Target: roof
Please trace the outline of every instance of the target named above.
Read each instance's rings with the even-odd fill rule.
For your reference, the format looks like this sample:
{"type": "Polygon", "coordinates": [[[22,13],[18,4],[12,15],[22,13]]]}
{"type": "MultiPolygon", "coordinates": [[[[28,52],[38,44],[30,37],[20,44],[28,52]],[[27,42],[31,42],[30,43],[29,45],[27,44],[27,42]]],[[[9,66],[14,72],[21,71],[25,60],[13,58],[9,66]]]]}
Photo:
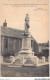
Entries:
{"type": "Polygon", "coordinates": [[[21,30],[15,29],[7,27],[3,27],[2,25],[1,30],[1,34],[2,36],[13,37],[18,38],[22,38],[22,33],[25,31],[21,30]]]}
{"type": "Polygon", "coordinates": [[[4,27],[2,25],[1,30],[1,35],[4,36],[13,37],[18,38],[22,38],[22,36],[23,30],[13,29],[14,28],[4,27]]]}
{"type": "MultiPolygon", "coordinates": [[[[24,30],[20,30],[11,28],[9,27],[5,27],[1,26],[1,31],[0,29],[1,33],[0,35],[3,36],[11,37],[16,38],[22,38],[22,33],[23,35],[24,30]]],[[[32,36],[31,34],[31,39],[35,41],[37,44],[37,42],[32,36]]]]}

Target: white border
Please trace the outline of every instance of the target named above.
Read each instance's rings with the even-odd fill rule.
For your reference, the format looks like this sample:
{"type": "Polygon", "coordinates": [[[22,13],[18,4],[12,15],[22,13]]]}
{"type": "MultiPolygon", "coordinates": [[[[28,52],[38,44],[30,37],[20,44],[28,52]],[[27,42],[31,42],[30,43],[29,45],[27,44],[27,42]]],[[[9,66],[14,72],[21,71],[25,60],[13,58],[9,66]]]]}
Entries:
{"type": "Polygon", "coordinates": [[[50,77],[0,77],[0,80],[50,80],[50,77]]]}
{"type": "MultiPolygon", "coordinates": [[[[50,62],[50,0],[49,1],[49,64],[50,62]]],[[[49,78],[50,76],[50,63],[49,65],[49,78]]]]}
{"type": "MultiPolygon", "coordinates": [[[[1,0],[0,1],[0,24],[1,22],[1,0]]],[[[1,55],[1,35],[0,37],[0,57],[1,55]]],[[[1,76],[1,58],[0,60],[0,78],[1,76]]],[[[1,26],[0,28],[0,36],[1,34],[1,26]]]]}

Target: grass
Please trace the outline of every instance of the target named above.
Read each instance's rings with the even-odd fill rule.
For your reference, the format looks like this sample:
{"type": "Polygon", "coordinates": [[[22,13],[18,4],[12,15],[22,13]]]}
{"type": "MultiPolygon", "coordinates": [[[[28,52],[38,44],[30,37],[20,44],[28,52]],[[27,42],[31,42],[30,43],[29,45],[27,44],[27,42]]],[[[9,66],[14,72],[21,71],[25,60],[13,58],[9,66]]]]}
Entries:
{"type": "Polygon", "coordinates": [[[2,65],[1,68],[1,76],[4,77],[48,77],[49,75],[49,65],[47,65],[39,67],[14,67],[16,68],[12,67],[14,68],[10,67],[6,66],[7,65],[2,65]]]}

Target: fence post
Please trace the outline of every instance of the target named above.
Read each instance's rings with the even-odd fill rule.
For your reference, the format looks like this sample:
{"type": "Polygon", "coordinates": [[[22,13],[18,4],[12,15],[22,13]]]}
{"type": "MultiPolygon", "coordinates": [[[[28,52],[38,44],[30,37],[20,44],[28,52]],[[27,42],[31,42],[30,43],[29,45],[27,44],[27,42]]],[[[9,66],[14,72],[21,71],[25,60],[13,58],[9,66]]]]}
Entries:
{"type": "Polygon", "coordinates": [[[3,56],[0,56],[0,62],[2,65],[3,61],[3,56]]]}
{"type": "Polygon", "coordinates": [[[33,60],[36,67],[37,65],[38,67],[38,60],[39,60],[37,56],[34,56],[33,60]]]}
{"type": "Polygon", "coordinates": [[[22,61],[22,65],[24,65],[24,57],[22,58],[23,60],[22,61]]]}
{"type": "Polygon", "coordinates": [[[45,63],[45,57],[43,56],[42,58],[42,62],[45,63]]]}
{"type": "Polygon", "coordinates": [[[11,63],[14,63],[15,61],[15,57],[14,56],[10,56],[11,63]]]}

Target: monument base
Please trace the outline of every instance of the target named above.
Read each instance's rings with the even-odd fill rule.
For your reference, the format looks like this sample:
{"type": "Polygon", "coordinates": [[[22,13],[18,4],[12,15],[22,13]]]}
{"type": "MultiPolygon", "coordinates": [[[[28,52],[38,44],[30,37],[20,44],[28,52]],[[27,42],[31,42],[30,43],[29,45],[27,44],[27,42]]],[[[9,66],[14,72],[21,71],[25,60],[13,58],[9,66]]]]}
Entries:
{"type": "Polygon", "coordinates": [[[14,65],[16,65],[16,66],[18,65],[21,66],[19,65],[24,66],[37,66],[37,62],[38,58],[37,56],[34,56],[34,52],[31,50],[21,50],[18,54],[18,56],[16,56],[16,61],[15,59],[14,65]]]}
{"type": "Polygon", "coordinates": [[[23,54],[16,56],[16,61],[15,59],[14,65],[19,66],[17,65],[21,66],[19,65],[24,66],[37,66],[38,61],[38,57],[36,56],[24,56],[24,54],[23,54]]]}

